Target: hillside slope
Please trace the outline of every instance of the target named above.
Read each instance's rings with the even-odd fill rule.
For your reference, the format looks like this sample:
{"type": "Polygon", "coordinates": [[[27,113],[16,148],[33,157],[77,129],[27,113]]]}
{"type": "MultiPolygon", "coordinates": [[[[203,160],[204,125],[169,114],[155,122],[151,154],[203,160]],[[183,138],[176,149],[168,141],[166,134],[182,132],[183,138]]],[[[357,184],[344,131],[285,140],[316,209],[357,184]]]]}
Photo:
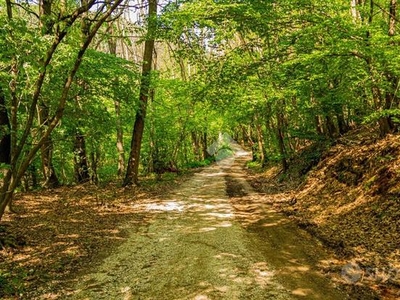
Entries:
{"type": "MultiPolygon", "coordinates": [[[[400,297],[400,135],[389,135],[381,140],[369,130],[363,128],[352,132],[338,140],[335,145],[324,151],[318,164],[305,175],[301,177],[304,161],[300,156],[293,164],[295,168],[283,176],[275,166],[257,174],[252,179],[253,186],[265,193],[266,200],[297,220],[299,224],[315,235],[355,268],[356,275],[351,284],[366,284],[380,290],[381,295],[395,299],[400,297]]],[[[310,153],[306,153],[302,157],[310,157],[310,153]]]]}

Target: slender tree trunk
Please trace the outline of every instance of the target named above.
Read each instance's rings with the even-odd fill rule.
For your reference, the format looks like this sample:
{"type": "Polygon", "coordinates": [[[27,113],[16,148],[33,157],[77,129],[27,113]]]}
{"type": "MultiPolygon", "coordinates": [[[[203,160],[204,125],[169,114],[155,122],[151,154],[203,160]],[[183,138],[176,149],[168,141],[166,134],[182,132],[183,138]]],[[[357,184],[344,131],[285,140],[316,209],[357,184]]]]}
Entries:
{"type": "Polygon", "coordinates": [[[201,160],[202,158],[201,147],[200,143],[200,139],[198,135],[195,131],[193,131],[191,132],[192,142],[192,146],[194,155],[196,160],[201,160]]]}
{"type": "Polygon", "coordinates": [[[10,124],[6,107],[5,102],[5,95],[4,95],[2,87],[0,87],[0,163],[6,164],[10,164],[11,158],[10,152],[11,150],[11,141],[10,128],[10,124]]]}
{"type": "Polygon", "coordinates": [[[207,133],[208,132],[204,132],[201,138],[202,150],[202,159],[204,160],[210,157],[210,155],[208,151],[208,143],[207,138],[208,140],[207,133]]]}
{"type": "MultiPolygon", "coordinates": [[[[397,104],[398,100],[396,95],[396,91],[398,87],[399,80],[396,76],[387,71],[385,75],[386,79],[390,84],[386,91],[385,96],[383,107],[384,109],[389,110],[387,109],[397,108],[397,104]]],[[[395,36],[396,32],[396,12],[397,0],[390,0],[389,7],[388,33],[389,37],[395,36]]],[[[395,125],[392,119],[391,115],[380,118],[384,120],[379,121],[381,132],[380,130],[381,136],[383,136],[388,133],[395,131],[395,125]]],[[[391,46],[393,48],[393,42],[391,46]]]]}
{"type": "Polygon", "coordinates": [[[323,126],[321,121],[321,117],[318,115],[316,115],[314,119],[315,124],[315,128],[318,135],[323,135],[323,126]]]}
{"type": "Polygon", "coordinates": [[[148,11],[148,37],[145,42],[140,89],[139,94],[139,107],[136,113],[135,121],[132,134],[131,147],[126,174],[123,184],[123,186],[138,184],[138,176],[140,157],[140,153],[144,127],[147,105],[151,88],[150,83],[150,78],[151,74],[154,48],[155,42],[154,38],[155,26],[156,26],[155,19],[157,15],[157,0],[149,0],[148,11]]]}
{"type": "MultiPolygon", "coordinates": [[[[156,173],[156,170],[159,166],[160,159],[159,158],[158,139],[157,141],[156,130],[154,120],[154,112],[152,116],[152,118],[148,121],[150,122],[149,127],[149,142],[150,150],[148,154],[148,158],[146,164],[147,169],[146,172],[149,173],[156,173]]],[[[153,101],[155,96],[153,88],[150,92],[150,93],[148,101],[149,105],[154,102],[153,101]]]]}
{"type": "MultiPolygon", "coordinates": [[[[392,104],[395,99],[395,90],[397,89],[398,79],[390,74],[385,74],[387,79],[391,84],[392,87],[390,91],[383,92],[375,82],[374,69],[372,63],[373,61],[371,57],[366,57],[366,61],[370,75],[372,84],[371,90],[376,110],[381,110],[388,109],[392,108],[392,104]]],[[[389,0],[389,5],[388,36],[395,36],[396,24],[396,12],[397,0],[389,0]]],[[[379,118],[378,123],[381,137],[393,131],[394,125],[391,119],[391,116],[383,116],[379,118]]],[[[375,15],[374,11],[375,5],[374,0],[369,0],[369,10],[368,25],[372,24],[374,15],[375,15]]],[[[370,31],[366,31],[366,46],[370,48],[370,41],[371,35],[370,31]]]]}
{"type": "Polygon", "coordinates": [[[42,170],[45,180],[44,186],[47,188],[55,188],[60,186],[60,183],[56,174],[55,169],[52,162],[53,144],[53,143],[50,137],[48,140],[44,142],[43,146],[41,148],[41,155],[42,165],[43,169],[42,170]]]}
{"type": "Polygon", "coordinates": [[[259,161],[262,165],[263,167],[265,164],[265,152],[264,141],[264,137],[261,125],[258,120],[258,116],[256,114],[254,117],[255,123],[255,127],[257,136],[258,152],[259,153],[258,157],[259,161]]]}
{"type": "Polygon", "coordinates": [[[340,134],[344,134],[349,130],[349,126],[344,116],[345,116],[344,112],[342,107],[338,109],[337,110],[336,116],[338,125],[339,132],[340,134]]]}
{"type": "MultiPolygon", "coordinates": [[[[377,110],[381,110],[383,107],[382,102],[383,104],[383,96],[380,87],[376,83],[374,72],[373,64],[373,60],[371,56],[367,56],[365,58],[369,73],[371,82],[371,91],[375,108],[377,110]]],[[[383,117],[378,120],[379,129],[381,136],[385,135],[386,133],[390,132],[390,125],[387,118],[383,117]]],[[[374,19],[375,11],[375,7],[374,0],[369,0],[369,11],[367,21],[368,25],[371,25],[374,19]]],[[[367,48],[370,47],[370,42],[371,34],[370,30],[366,30],[365,45],[367,48]]],[[[357,6],[362,5],[361,1],[356,1],[357,6]]]]}
{"type": "MultiPolygon", "coordinates": [[[[118,177],[122,177],[125,170],[125,155],[123,143],[123,130],[121,116],[121,104],[119,99],[114,99],[114,103],[116,118],[116,146],[118,154],[118,162],[117,171],[118,177]]],[[[117,52],[117,44],[116,39],[111,36],[114,34],[113,22],[110,22],[107,29],[108,33],[111,37],[108,40],[109,51],[112,55],[116,56],[117,52]]]]}
{"type": "Polygon", "coordinates": [[[259,156],[259,160],[262,166],[264,166],[266,161],[265,156],[264,137],[262,130],[262,128],[260,124],[257,124],[256,127],[257,136],[258,146],[259,156]]]}
{"type": "Polygon", "coordinates": [[[150,150],[148,154],[147,171],[148,173],[152,173],[155,172],[155,162],[157,159],[158,148],[157,147],[158,145],[156,140],[155,131],[154,121],[153,118],[150,122],[150,132],[149,136],[150,140],[150,150]]]}
{"type": "Polygon", "coordinates": [[[357,21],[361,19],[359,9],[358,11],[359,0],[350,0],[351,6],[351,13],[354,21],[357,21]]]}
{"type": "Polygon", "coordinates": [[[284,116],[282,112],[278,112],[277,117],[277,137],[279,150],[281,158],[281,163],[283,172],[286,172],[288,169],[287,157],[287,153],[285,144],[284,139],[284,124],[285,124],[284,120],[284,116]]]}
{"type": "Polygon", "coordinates": [[[93,148],[90,154],[90,158],[91,174],[90,173],[91,182],[96,185],[99,183],[98,170],[98,165],[100,154],[99,149],[95,148],[94,150],[93,148]]]}
{"type": "Polygon", "coordinates": [[[123,130],[121,117],[120,102],[117,100],[114,101],[117,122],[116,127],[116,140],[117,138],[116,144],[118,155],[118,169],[117,173],[119,177],[123,176],[123,174],[125,170],[125,153],[123,143],[123,130]]]}
{"type": "MultiPolygon", "coordinates": [[[[44,186],[48,188],[57,188],[60,184],[54,168],[52,160],[53,156],[53,142],[50,135],[44,139],[41,149],[42,172],[45,180],[44,186]]],[[[50,0],[39,0],[40,8],[40,23],[42,30],[42,34],[47,35],[52,34],[53,21],[51,21],[52,1],[50,0]]],[[[49,117],[49,110],[47,105],[42,100],[38,107],[39,115],[39,123],[42,131],[45,131],[48,125],[49,117]]]]}
{"type": "Polygon", "coordinates": [[[254,143],[251,140],[251,125],[248,129],[250,133],[247,132],[245,126],[241,126],[241,136],[240,143],[242,147],[245,147],[246,143],[248,143],[250,140],[252,145],[254,143]]]}
{"type": "MultiPolygon", "coordinates": [[[[17,181],[15,178],[16,173],[15,168],[15,161],[18,154],[16,150],[17,146],[17,113],[18,101],[16,93],[17,83],[18,69],[15,56],[12,56],[10,69],[11,79],[9,85],[11,97],[10,116],[10,120],[8,117],[8,113],[5,101],[5,95],[2,86],[0,92],[0,110],[3,128],[3,132],[0,133],[0,150],[4,150],[3,157],[4,163],[8,165],[7,169],[3,170],[3,177],[0,181],[0,221],[7,207],[12,211],[12,203],[13,193],[17,186],[17,181]],[[10,187],[12,188],[12,192],[10,192],[10,187]]],[[[6,0],[7,12],[7,17],[10,22],[13,18],[12,4],[11,0],[6,0]]],[[[8,31],[10,37],[13,37],[13,31],[8,31]]]]}
{"type": "Polygon", "coordinates": [[[327,135],[329,138],[333,138],[337,136],[337,129],[333,120],[331,116],[328,115],[326,116],[325,117],[326,131],[327,135]]]}
{"type": "Polygon", "coordinates": [[[52,4],[53,0],[39,0],[40,23],[42,30],[43,35],[52,34],[52,29],[54,22],[53,22],[51,17],[52,9],[52,4]]]}
{"type": "MultiPolygon", "coordinates": [[[[48,188],[54,188],[59,187],[60,183],[57,176],[52,162],[53,152],[53,142],[50,136],[45,139],[41,148],[41,152],[42,170],[45,181],[44,186],[48,188]]],[[[43,102],[39,107],[39,122],[43,132],[45,131],[48,125],[49,112],[47,106],[46,107],[43,102]]]]}
{"type": "Polygon", "coordinates": [[[75,178],[77,183],[82,183],[86,182],[90,180],[90,176],[89,171],[87,155],[86,151],[85,138],[79,131],[75,136],[74,147],[74,166],[75,178]]]}
{"type": "Polygon", "coordinates": [[[23,179],[24,183],[24,190],[27,191],[28,191],[37,187],[37,173],[36,168],[34,164],[31,164],[28,168],[25,174],[23,179]]]}
{"type": "Polygon", "coordinates": [[[390,36],[394,36],[396,32],[396,19],[397,7],[396,9],[397,4],[397,0],[390,0],[389,9],[389,26],[388,35],[390,36]]]}

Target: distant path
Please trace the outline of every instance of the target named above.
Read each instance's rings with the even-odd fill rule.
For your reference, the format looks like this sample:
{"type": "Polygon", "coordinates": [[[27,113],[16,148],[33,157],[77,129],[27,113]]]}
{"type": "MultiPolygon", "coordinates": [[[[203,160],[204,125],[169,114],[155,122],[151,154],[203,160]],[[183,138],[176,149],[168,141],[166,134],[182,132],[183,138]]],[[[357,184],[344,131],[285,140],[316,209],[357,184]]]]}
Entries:
{"type": "Polygon", "coordinates": [[[248,153],[238,152],[233,166],[218,164],[206,168],[181,186],[165,199],[154,199],[145,203],[137,203],[138,208],[149,214],[157,214],[151,223],[132,233],[129,239],[109,256],[97,270],[81,279],[74,297],[70,295],[67,299],[194,299],[198,300],[213,299],[325,299],[347,299],[345,295],[335,289],[331,283],[315,271],[315,264],[326,257],[320,247],[286,219],[276,212],[260,208],[261,196],[257,195],[246,182],[243,167],[245,161],[249,159],[248,153]]]}

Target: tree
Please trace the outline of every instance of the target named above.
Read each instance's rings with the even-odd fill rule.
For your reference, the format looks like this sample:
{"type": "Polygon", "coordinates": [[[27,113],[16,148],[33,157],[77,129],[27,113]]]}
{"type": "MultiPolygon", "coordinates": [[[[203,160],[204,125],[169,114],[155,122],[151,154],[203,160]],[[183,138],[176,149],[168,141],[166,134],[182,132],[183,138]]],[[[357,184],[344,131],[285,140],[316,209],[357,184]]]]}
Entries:
{"type": "MultiPolygon", "coordinates": [[[[9,18],[5,25],[10,30],[5,33],[8,37],[0,39],[1,43],[11,40],[15,40],[15,35],[20,35],[18,43],[0,45],[0,48],[15,47],[1,55],[0,61],[6,62],[9,55],[15,59],[11,63],[12,67],[22,71],[25,63],[24,59],[28,58],[30,65],[37,67],[31,69],[34,80],[30,85],[31,89],[27,91],[22,85],[19,89],[14,89],[12,84],[10,90],[13,104],[9,106],[11,133],[11,159],[0,189],[0,220],[3,215],[6,207],[11,203],[13,194],[21,179],[39,150],[59,123],[63,115],[74,78],[82,62],[85,53],[98,30],[107,19],[121,4],[122,0],[113,1],[107,10],[106,3],[91,0],[86,4],[76,7],[70,7],[65,11],[52,14],[56,19],[54,21],[56,29],[51,36],[41,37],[39,26],[31,25],[24,21],[25,13],[29,16],[35,15],[28,5],[23,12],[19,6],[14,6],[12,2],[8,1],[7,12],[18,11],[22,16],[9,18]],[[42,94],[42,89],[46,84],[46,80],[51,73],[51,67],[58,55],[62,49],[61,45],[67,36],[73,33],[72,29],[76,22],[87,11],[97,11],[88,35],[75,53],[74,58],[63,76],[64,82],[53,107],[52,113],[49,117],[49,121],[43,130],[35,131],[34,125],[37,117],[36,110],[42,94]],[[17,110],[19,104],[23,104],[27,109],[25,114],[21,117],[21,112],[17,110]],[[23,39],[29,39],[30,52],[23,52],[28,41],[23,39]],[[32,46],[32,41],[37,42],[32,46]]],[[[28,76],[19,80],[12,79],[16,86],[20,81],[23,85],[27,82],[28,76]]],[[[14,76],[25,76],[25,72],[13,72],[14,76]]],[[[1,73],[2,80],[7,74],[1,73]]]]}
{"type": "Polygon", "coordinates": [[[139,106],[135,117],[130,148],[131,148],[125,178],[123,182],[123,186],[138,184],[138,178],[140,158],[140,152],[142,143],[147,105],[151,92],[151,75],[153,59],[153,55],[155,39],[157,12],[157,0],[149,0],[148,11],[148,21],[147,34],[145,42],[142,67],[142,73],[140,85],[139,100],[139,106]]]}
{"type": "Polygon", "coordinates": [[[2,168],[2,164],[6,165],[10,164],[11,157],[10,156],[11,145],[10,124],[8,116],[5,102],[5,98],[2,87],[0,85],[0,168],[2,168]]]}
{"type": "MultiPolygon", "coordinates": [[[[52,160],[53,158],[53,142],[50,134],[49,137],[44,140],[41,149],[42,170],[45,181],[44,186],[48,188],[54,188],[59,186],[60,184],[54,168],[52,160]]],[[[53,21],[51,16],[52,10],[52,1],[44,0],[39,3],[39,11],[40,23],[41,31],[44,36],[52,34],[53,28],[53,21]]],[[[48,126],[49,118],[49,109],[46,104],[42,96],[38,108],[38,120],[40,125],[39,129],[43,129],[48,126]]]]}

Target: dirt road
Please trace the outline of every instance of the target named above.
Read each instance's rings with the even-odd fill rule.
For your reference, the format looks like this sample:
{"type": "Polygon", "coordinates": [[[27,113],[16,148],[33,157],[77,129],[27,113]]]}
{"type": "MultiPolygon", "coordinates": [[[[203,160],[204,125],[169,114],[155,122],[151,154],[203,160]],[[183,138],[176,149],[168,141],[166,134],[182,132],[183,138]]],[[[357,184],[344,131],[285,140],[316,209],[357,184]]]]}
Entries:
{"type": "Polygon", "coordinates": [[[263,197],[256,194],[246,182],[243,166],[248,157],[248,153],[238,152],[235,160],[227,165],[217,164],[206,168],[177,189],[165,199],[154,199],[145,203],[134,204],[144,213],[154,215],[150,224],[132,233],[129,239],[108,257],[98,269],[82,278],[73,295],[69,295],[68,299],[193,299],[199,300],[212,299],[347,299],[347,296],[334,287],[332,283],[317,273],[315,265],[327,258],[321,246],[307,236],[284,217],[265,206],[260,206],[263,197]]]}

